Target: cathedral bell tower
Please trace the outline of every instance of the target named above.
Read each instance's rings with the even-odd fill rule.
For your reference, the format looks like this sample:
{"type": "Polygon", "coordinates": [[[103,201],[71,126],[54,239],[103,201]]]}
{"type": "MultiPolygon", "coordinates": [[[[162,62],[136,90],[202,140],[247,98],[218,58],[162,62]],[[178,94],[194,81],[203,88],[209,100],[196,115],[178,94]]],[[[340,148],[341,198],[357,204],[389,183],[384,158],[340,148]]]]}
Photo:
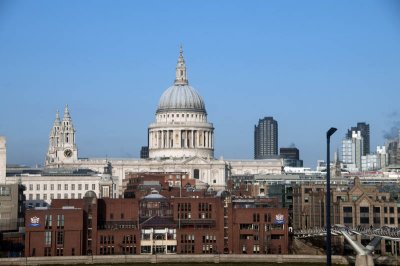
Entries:
{"type": "Polygon", "coordinates": [[[50,132],[49,141],[49,146],[46,158],[45,165],[47,166],[73,163],[77,161],[77,149],[75,141],[75,131],[69,111],[68,104],[65,108],[62,121],[60,119],[59,113],[57,110],[55,120],[52,128],[50,132]]]}

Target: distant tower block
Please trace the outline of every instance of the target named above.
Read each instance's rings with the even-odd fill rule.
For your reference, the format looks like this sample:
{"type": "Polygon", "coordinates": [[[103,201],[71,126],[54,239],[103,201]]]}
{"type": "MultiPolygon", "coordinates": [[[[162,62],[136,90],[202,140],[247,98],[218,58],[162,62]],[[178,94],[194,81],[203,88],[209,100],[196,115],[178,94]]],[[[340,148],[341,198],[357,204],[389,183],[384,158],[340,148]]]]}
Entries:
{"type": "Polygon", "coordinates": [[[0,184],[3,183],[5,183],[6,173],[6,140],[4,136],[0,136],[0,184]]]}

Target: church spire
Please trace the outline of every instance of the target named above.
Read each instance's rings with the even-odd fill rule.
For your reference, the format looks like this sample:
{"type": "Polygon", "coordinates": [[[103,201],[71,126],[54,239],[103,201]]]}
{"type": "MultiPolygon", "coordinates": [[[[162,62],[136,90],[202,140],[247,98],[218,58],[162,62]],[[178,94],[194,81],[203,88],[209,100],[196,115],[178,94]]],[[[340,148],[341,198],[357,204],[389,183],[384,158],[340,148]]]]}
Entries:
{"type": "Polygon", "coordinates": [[[186,67],[185,62],[183,57],[183,53],[182,44],[180,47],[180,53],[176,69],[176,74],[175,85],[188,85],[187,75],[186,71],[186,67]]]}
{"type": "Polygon", "coordinates": [[[58,109],[56,112],[56,117],[54,122],[54,126],[58,126],[57,125],[59,126],[61,123],[58,109]]]}
{"type": "Polygon", "coordinates": [[[70,119],[71,118],[69,113],[68,104],[66,104],[63,116],[63,120],[70,119]]]}

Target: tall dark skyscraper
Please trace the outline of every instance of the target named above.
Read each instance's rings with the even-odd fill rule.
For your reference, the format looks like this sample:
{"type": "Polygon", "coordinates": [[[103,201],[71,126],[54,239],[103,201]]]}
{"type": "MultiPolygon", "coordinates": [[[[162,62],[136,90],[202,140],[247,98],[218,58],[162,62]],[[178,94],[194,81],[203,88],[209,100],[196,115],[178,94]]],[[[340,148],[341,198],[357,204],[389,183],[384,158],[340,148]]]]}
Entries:
{"type": "Polygon", "coordinates": [[[254,159],[262,159],[275,158],[278,154],[278,125],[277,121],[272,118],[274,117],[266,117],[259,120],[258,125],[255,125],[254,136],[254,159]]]}
{"type": "Polygon", "coordinates": [[[369,124],[367,124],[364,122],[358,122],[356,127],[352,127],[352,128],[348,130],[346,137],[349,139],[353,138],[352,137],[352,132],[355,131],[360,131],[363,139],[363,153],[362,155],[370,154],[370,129],[369,124]]]}

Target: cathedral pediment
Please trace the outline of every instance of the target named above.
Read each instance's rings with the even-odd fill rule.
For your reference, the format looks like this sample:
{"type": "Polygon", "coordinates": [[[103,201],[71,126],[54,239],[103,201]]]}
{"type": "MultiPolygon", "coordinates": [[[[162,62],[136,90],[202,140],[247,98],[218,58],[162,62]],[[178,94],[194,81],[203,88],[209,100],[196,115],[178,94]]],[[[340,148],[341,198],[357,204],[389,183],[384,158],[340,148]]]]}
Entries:
{"type": "Polygon", "coordinates": [[[209,165],[210,164],[209,160],[207,160],[203,158],[195,156],[191,157],[186,159],[184,159],[183,164],[194,165],[207,165],[205,164],[209,165]]]}

